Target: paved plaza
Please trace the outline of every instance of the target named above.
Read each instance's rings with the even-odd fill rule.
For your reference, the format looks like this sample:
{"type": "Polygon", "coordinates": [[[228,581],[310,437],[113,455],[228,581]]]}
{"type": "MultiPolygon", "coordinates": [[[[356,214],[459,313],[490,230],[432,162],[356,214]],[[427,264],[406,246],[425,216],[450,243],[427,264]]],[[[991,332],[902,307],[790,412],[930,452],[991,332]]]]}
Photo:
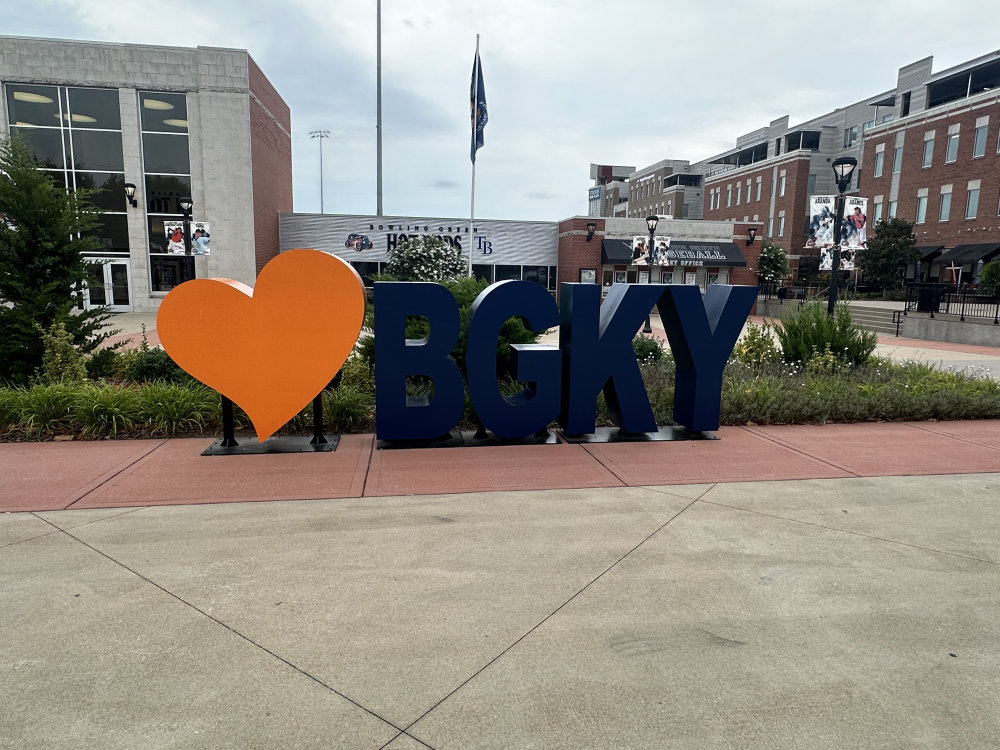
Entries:
{"type": "Polygon", "coordinates": [[[721,428],[718,440],[379,450],[372,435],[345,435],[335,453],[201,457],[211,439],[0,444],[0,748],[546,748],[988,748],[1000,733],[1000,421],[985,421],[721,428]]]}

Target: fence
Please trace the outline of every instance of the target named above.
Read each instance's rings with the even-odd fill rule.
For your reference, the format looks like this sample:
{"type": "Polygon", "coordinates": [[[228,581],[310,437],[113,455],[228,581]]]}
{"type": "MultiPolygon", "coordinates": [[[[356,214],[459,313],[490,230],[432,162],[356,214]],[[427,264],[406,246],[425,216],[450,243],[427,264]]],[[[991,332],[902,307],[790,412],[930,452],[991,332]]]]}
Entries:
{"type": "Polygon", "coordinates": [[[907,294],[904,312],[926,312],[932,319],[937,314],[953,315],[958,316],[959,320],[964,321],[968,318],[991,319],[995,325],[1000,325],[1000,289],[976,289],[939,284],[913,283],[907,286],[907,294]]]}

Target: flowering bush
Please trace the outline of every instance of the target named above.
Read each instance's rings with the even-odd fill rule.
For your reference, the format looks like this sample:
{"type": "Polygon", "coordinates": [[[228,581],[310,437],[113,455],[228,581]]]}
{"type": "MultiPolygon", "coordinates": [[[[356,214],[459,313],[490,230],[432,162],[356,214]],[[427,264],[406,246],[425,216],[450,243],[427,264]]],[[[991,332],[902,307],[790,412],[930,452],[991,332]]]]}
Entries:
{"type": "Polygon", "coordinates": [[[456,278],[466,275],[468,271],[467,261],[463,258],[461,250],[437,236],[426,235],[401,242],[388,251],[389,261],[385,268],[385,273],[401,281],[439,281],[456,278]]]}
{"type": "Polygon", "coordinates": [[[758,277],[760,281],[769,282],[774,282],[790,274],[790,270],[785,249],[767,239],[762,242],[762,247],[758,261],[758,277]]]}

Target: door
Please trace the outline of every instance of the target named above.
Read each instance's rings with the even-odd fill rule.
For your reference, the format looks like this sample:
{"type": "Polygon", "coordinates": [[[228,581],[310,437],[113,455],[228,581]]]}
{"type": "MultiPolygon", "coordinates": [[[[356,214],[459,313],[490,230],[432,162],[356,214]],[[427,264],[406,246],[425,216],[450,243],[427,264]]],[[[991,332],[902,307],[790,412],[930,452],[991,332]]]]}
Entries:
{"type": "Polygon", "coordinates": [[[92,274],[87,286],[84,298],[84,304],[87,309],[104,306],[113,312],[132,312],[131,292],[130,263],[126,260],[91,259],[92,265],[92,274]]]}

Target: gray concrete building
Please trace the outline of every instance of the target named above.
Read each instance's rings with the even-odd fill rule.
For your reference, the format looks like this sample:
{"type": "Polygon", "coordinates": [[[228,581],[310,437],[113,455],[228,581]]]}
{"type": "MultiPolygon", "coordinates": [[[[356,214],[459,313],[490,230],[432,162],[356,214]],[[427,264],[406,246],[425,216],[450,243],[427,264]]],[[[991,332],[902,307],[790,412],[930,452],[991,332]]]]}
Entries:
{"type": "Polygon", "coordinates": [[[113,311],[152,311],[175,285],[192,278],[225,277],[251,284],[264,264],[278,253],[278,212],[292,210],[290,110],[246,51],[205,47],[185,48],[0,36],[0,134],[22,136],[31,146],[43,169],[67,189],[98,188],[95,201],[102,212],[98,236],[103,246],[90,257],[98,265],[83,299],[87,306],[109,305],[113,311]],[[175,230],[184,226],[182,199],[190,199],[189,244],[175,230]],[[128,185],[134,185],[134,206],[125,193],[128,185]]]}

